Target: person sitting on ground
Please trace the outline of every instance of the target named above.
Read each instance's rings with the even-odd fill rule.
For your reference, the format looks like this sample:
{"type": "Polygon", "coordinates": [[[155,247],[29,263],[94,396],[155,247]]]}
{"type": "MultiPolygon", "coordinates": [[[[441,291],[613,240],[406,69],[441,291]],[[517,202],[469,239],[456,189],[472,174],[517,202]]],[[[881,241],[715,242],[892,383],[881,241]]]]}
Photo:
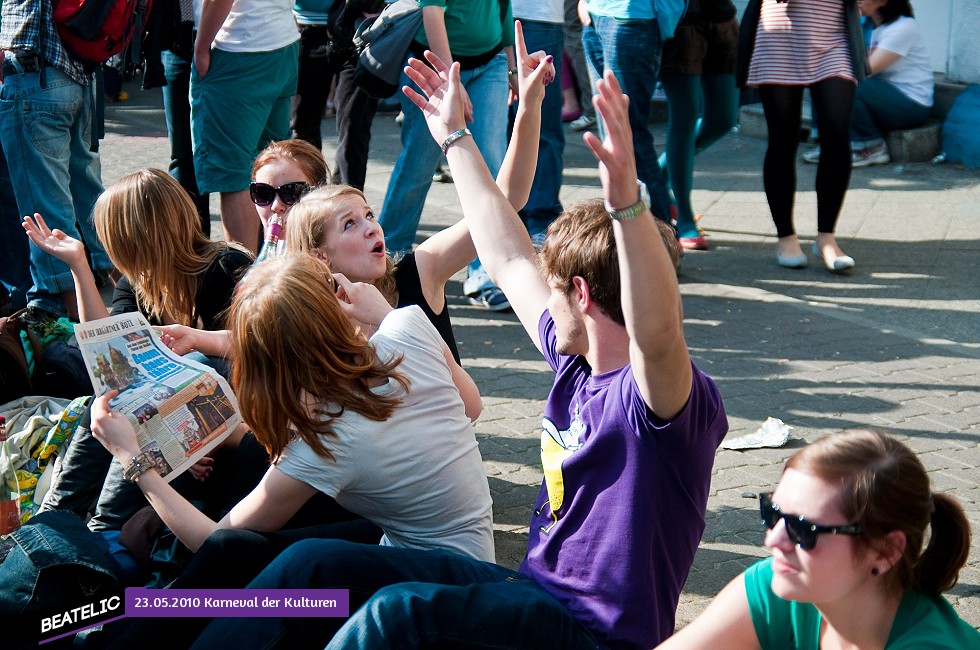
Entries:
{"type": "MultiPolygon", "coordinates": [[[[244,419],[274,462],[258,486],[217,523],[195,508],[151,468],[134,479],[169,529],[193,551],[219,528],[277,531],[317,490],[384,529],[383,544],[402,547],[447,549],[472,558],[492,561],[494,556],[489,488],[471,424],[482,408],[479,392],[469,376],[455,363],[446,345],[418,307],[393,310],[373,285],[351,282],[308,255],[291,254],[257,265],[240,284],[229,316],[235,365],[232,381],[244,419]]],[[[131,424],[108,406],[114,391],[96,399],[91,422],[94,435],[122,465],[128,466],[141,451],[131,424]]]]}
{"type": "Polygon", "coordinates": [[[278,215],[285,227],[286,216],[294,205],[311,189],[327,184],[330,172],[321,151],[304,140],[295,139],[272,142],[255,158],[252,168],[252,180],[249,187],[250,197],[256,208],[263,228],[267,228],[268,222],[273,215],[278,215]]]}
{"type": "Polygon", "coordinates": [[[402,89],[422,111],[435,140],[445,144],[466,220],[477,249],[494,280],[514,298],[515,313],[556,374],[543,419],[542,454],[545,478],[531,519],[528,552],[519,572],[447,553],[366,547],[329,540],[305,540],[290,547],[249,584],[252,589],[347,586],[352,598],[350,619],[215,619],[193,647],[208,648],[218,641],[294,648],[327,647],[373,648],[397,639],[407,648],[425,644],[455,647],[474,643],[506,648],[650,648],[673,633],[676,605],[701,537],[715,450],[729,428],[717,387],[691,361],[684,339],[682,307],[673,261],[678,251],[671,228],[659,228],[638,185],[625,97],[611,72],[598,82],[595,104],[606,125],[605,142],[588,133],[585,140],[598,158],[607,206],[595,201],[569,209],[551,225],[539,260],[519,216],[499,192],[472,139],[465,136],[458,65],[448,67],[429,51],[430,67],[410,59],[411,77],[425,95],[402,89]]]}
{"type": "MultiPolygon", "coordinates": [[[[311,253],[328,264],[334,272],[343,273],[350,281],[375,284],[392,307],[418,305],[437,328],[458,362],[460,358],[453,333],[445,296],[445,284],[476,255],[466,224],[462,221],[431,236],[411,252],[393,259],[385,245],[384,232],[362,192],[350,186],[339,185],[318,189],[305,196],[291,213],[286,233],[287,251],[311,253]]],[[[554,69],[544,52],[527,53],[522,33],[518,28],[515,39],[519,54],[524,62],[518,70],[519,101],[513,134],[497,179],[497,184],[515,210],[523,208],[529,196],[537,157],[542,106],[549,73],[554,69]],[[534,73],[542,63],[541,73],[534,73]]],[[[180,353],[195,350],[218,355],[228,353],[229,333],[203,333],[178,327],[167,328],[165,341],[180,353]]]]}
{"type": "Polygon", "coordinates": [[[935,83],[928,53],[922,33],[916,20],[909,0],[859,0],[858,5],[862,14],[871,18],[876,27],[872,33],[869,54],[871,75],[857,85],[851,128],[852,166],[859,167],[890,162],[890,157],[884,139],[884,131],[916,128],[926,123],[934,102],[935,83]]]}
{"type": "MultiPolygon", "coordinates": [[[[238,245],[212,241],[202,234],[195,206],[179,183],[162,170],[143,169],[124,176],[105,191],[95,205],[94,219],[96,230],[114,266],[123,274],[113,293],[111,315],[141,311],[153,325],[176,323],[195,329],[218,329],[224,326],[224,314],[230,305],[236,284],[252,263],[251,255],[238,245]]],[[[87,413],[67,449],[60,471],[41,509],[68,509],[85,514],[102,489],[112,459],[90,435],[87,413]]],[[[24,218],[24,228],[31,240],[41,249],[68,264],[73,275],[82,323],[110,316],[89,269],[83,243],[58,229],[50,230],[40,214],[24,218]]],[[[89,522],[93,530],[118,529],[134,510],[128,507],[114,514],[104,511],[89,522]]],[[[223,359],[212,359],[208,361],[223,371],[223,359]]],[[[136,511],[145,504],[140,497],[134,504],[136,511]]],[[[121,472],[117,479],[113,484],[122,485],[121,472]]]]}
{"type": "Polygon", "coordinates": [[[757,563],[726,585],[701,616],[659,647],[666,649],[721,647],[737,649],[830,648],[944,648],[948,650],[980,647],[980,633],[962,620],[940,594],[953,586],[970,553],[970,526],[960,505],[951,496],[932,492],[924,466],[908,447],[878,430],[856,430],[824,437],[795,453],[787,462],[775,492],[759,494],[762,521],[768,530],[764,541],[774,556],[757,563]],[[928,546],[922,551],[928,531],[928,546]]]}

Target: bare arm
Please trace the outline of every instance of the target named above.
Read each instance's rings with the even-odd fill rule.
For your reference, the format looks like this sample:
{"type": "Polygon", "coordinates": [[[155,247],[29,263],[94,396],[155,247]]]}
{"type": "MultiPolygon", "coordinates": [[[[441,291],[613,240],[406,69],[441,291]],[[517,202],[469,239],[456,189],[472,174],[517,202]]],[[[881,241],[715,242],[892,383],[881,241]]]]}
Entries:
{"type": "Polygon", "coordinates": [[[470,376],[455,360],[448,346],[443,341],[443,353],[451,372],[453,381],[457,388],[463,401],[467,417],[473,422],[477,420],[482,412],[483,405],[481,396],[478,387],[470,376]]]}
{"type": "Polygon", "coordinates": [[[182,355],[192,351],[197,351],[208,356],[228,358],[233,358],[230,330],[217,330],[213,331],[201,330],[182,325],[170,325],[159,327],[162,342],[175,352],[182,355]]]}
{"type": "MultiPolygon", "coordinates": [[[[554,77],[552,57],[543,52],[527,53],[520,22],[515,23],[515,40],[520,62],[517,75],[521,96],[512,137],[496,181],[497,185],[515,210],[521,210],[527,202],[536,167],[540,131],[541,107],[546,86],[554,77]],[[544,65],[543,75],[534,73],[544,65]]],[[[421,244],[415,252],[423,294],[433,312],[440,313],[444,306],[445,283],[477,255],[465,221],[460,222],[437,233],[421,244]]]]}
{"type": "Polygon", "coordinates": [[[760,650],[760,645],[751,618],[744,583],[744,575],[740,575],[730,582],[712,601],[704,612],[695,620],[683,628],[657,647],[663,650],[681,650],[709,648],[723,648],[735,650],[760,650]]]}
{"type": "Polygon", "coordinates": [[[874,49],[869,56],[869,65],[872,74],[876,74],[888,68],[902,58],[900,54],[878,47],[874,49]]]}
{"type": "Polygon", "coordinates": [[[201,15],[194,47],[194,65],[201,79],[205,77],[210,67],[210,53],[213,41],[230,12],[234,0],[203,0],[201,15]]]}
{"type": "Polygon", "coordinates": [[[87,260],[83,243],[71,237],[59,229],[50,230],[39,213],[35,213],[33,218],[25,216],[22,224],[30,240],[43,251],[66,263],[69,267],[73,278],[80,321],[85,322],[108,317],[109,313],[102,298],[87,260]]]}
{"type": "MultiPolygon", "coordinates": [[[[536,326],[550,294],[549,286],[538,273],[530,238],[516,212],[496,185],[472,138],[465,137],[456,141],[448,150],[447,155],[467,225],[477,250],[491,278],[508,296],[514,309],[535,345],[541,349],[536,326]]],[[[402,90],[423,112],[429,128],[437,142],[443,142],[452,132],[463,128],[464,122],[460,90],[459,66],[455,62],[450,69],[430,51],[429,60],[439,72],[412,58],[406,72],[422,90],[422,95],[406,86],[402,90]]]]}
{"type": "MultiPolygon", "coordinates": [[[[630,358],[634,377],[647,405],[662,419],[671,419],[685,406],[691,390],[692,370],[683,331],[683,317],[680,293],[674,268],[657,226],[648,208],[638,217],[613,223],[621,281],[621,298],[626,328],[630,337],[630,358]]],[[[628,118],[628,101],[612,73],[608,71],[603,79],[597,82],[598,95],[593,102],[606,127],[606,137],[602,142],[595,134],[587,133],[584,140],[600,162],[600,174],[607,203],[618,210],[635,204],[639,197],[631,129],[628,118]]]]}
{"type": "MultiPolygon", "coordinates": [[[[174,489],[152,468],[140,477],[137,483],[151,505],[163,521],[188,548],[195,552],[213,532],[221,528],[246,528],[259,531],[276,531],[315,493],[315,488],[287,476],[272,466],[256,488],[238,504],[219,522],[214,521],[198,510],[174,489]]],[[[92,409],[92,433],[124,467],[140,450],[134,429],[122,414],[109,408],[109,399],[118,393],[112,391],[94,401],[92,409]]]]}

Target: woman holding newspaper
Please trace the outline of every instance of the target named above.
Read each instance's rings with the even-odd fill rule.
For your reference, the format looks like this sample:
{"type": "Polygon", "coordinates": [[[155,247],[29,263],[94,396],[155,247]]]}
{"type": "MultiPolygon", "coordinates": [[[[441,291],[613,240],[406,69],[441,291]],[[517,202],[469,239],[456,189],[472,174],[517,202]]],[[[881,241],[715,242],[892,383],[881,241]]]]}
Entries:
{"type": "MultiPolygon", "coordinates": [[[[442,338],[417,306],[394,310],[372,285],[350,282],[309,255],[291,255],[256,266],[238,289],[230,315],[232,352],[236,360],[233,382],[244,418],[274,462],[258,486],[217,523],[210,519],[172,489],[151,465],[128,472],[160,516],[184,544],[195,551],[216,529],[243,528],[259,531],[276,531],[318,490],[384,529],[383,544],[420,548],[442,548],[490,562],[494,559],[490,494],[471,424],[482,408],[477,387],[454,360],[442,338]]],[[[109,407],[110,393],[95,401],[92,420],[94,436],[128,469],[141,451],[130,422],[109,407]]]]}

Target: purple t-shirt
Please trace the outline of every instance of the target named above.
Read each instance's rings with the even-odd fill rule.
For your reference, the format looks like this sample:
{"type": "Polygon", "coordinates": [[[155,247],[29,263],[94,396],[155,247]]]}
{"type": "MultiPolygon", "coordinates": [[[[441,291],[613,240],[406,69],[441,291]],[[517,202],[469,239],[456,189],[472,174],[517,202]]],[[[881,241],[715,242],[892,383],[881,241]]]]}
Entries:
{"type": "Polygon", "coordinates": [[[694,366],[690,398],[683,411],[668,423],[657,419],[644,402],[629,366],[594,376],[584,357],[557,355],[554,321],[546,310],[539,321],[539,335],[545,358],[557,374],[545,408],[542,437],[542,460],[545,478],[531,519],[528,552],[520,570],[557,599],[607,648],[652,648],[673,633],[677,603],[705,527],[704,517],[715,451],[729,428],[719,392],[711,379],[694,366]]]}

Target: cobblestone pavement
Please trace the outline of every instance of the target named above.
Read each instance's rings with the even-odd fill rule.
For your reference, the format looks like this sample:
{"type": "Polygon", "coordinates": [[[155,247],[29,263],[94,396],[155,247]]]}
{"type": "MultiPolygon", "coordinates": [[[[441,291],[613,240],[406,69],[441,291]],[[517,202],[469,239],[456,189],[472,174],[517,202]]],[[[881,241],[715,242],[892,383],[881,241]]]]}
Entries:
{"type": "MultiPolygon", "coordinates": [[[[713,250],[686,254],[680,276],[685,309],[687,339],[695,361],[719,384],[730,419],[730,438],[754,431],[770,415],[792,425],[794,438],[782,449],[718,452],[707,513],[707,529],[678,610],[679,626],[695,617],[728,580],[765,553],[754,494],[776,484],[783,461],[797,448],[824,434],[859,425],[885,427],[920,453],[937,490],[950,491],[962,502],[973,527],[974,541],[969,564],[948,596],[960,614],[974,626],[980,626],[980,337],[980,173],[950,165],[888,165],[855,170],[837,232],[844,250],[858,261],[852,275],[835,277],[816,264],[798,271],[775,265],[775,237],[760,179],[765,142],[731,134],[697,159],[694,200],[713,250]]],[[[482,390],[486,410],[476,426],[493,496],[498,561],[516,567],[523,555],[529,512],[541,480],[538,458],[539,417],[552,377],[512,314],[497,315],[469,305],[461,296],[460,276],[447,288],[462,359],[482,390]]],[[[166,167],[169,158],[159,92],[134,92],[129,102],[109,106],[102,150],[105,182],[141,166],[166,167]]],[[[366,194],[379,207],[400,145],[392,115],[376,116],[366,194]]],[[[565,204],[600,195],[595,163],[578,135],[568,131],[562,199],[565,204]]],[[[453,184],[434,184],[427,201],[419,238],[456,221],[461,215],[453,184]]],[[[797,228],[806,243],[816,235],[814,165],[798,165],[797,228]]],[[[322,122],[327,160],[332,164],[335,135],[333,119],[322,122]]],[[[221,232],[216,216],[212,232],[221,232]]]]}

